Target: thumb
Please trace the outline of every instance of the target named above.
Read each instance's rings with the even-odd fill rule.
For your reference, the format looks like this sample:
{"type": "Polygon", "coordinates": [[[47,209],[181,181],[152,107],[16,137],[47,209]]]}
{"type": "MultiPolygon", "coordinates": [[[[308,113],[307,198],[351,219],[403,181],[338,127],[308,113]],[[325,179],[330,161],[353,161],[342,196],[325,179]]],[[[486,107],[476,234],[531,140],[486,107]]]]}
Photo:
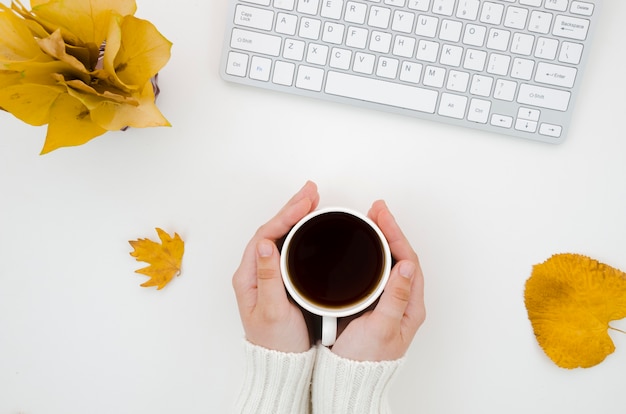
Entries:
{"type": "Polygon", "coordinates": [[[386,320],[390,323],[400,323],[404,316],[410,301],[412,280],[415,273],[416,268],[415,264],[407,260],[400,262],[393,268],[388,282],[378,304],[374,310],[374,314],[378,317],[386,320]]]}
{"type": "Polygon", "coordinates": [[[257,306],[267,307],[271,307],[285,303],[287,299],[286,293],[282,279],[280,269],[280,257],[278,253],[278,249],[272,241],[266,239],[262,239],[257,243],[256,250],[257,274],[257,306]]]}

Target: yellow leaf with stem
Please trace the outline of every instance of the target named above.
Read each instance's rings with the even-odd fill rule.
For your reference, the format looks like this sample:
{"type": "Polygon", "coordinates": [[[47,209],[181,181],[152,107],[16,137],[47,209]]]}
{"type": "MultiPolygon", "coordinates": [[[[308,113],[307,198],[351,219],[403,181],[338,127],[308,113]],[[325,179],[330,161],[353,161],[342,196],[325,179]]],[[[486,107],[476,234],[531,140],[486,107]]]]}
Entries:
{"type": "Polygon", "coordinates": [[[145,262],[150,265],[135,271],[151,278],[140,286],[145,287],[156,286],[158,291],[164,287],[176,276],[180,275],[184,250],[184,242],[176,232],[173,237],[158,227],[157,231],[161,244],[148,239],[141,239],[134,241],[128,241],[135,251],[129,253],[139,261],[145,262]]]}
{"type": "Polygon", "coordinates": [[[584,256],[575,254],[561,254],[553,256],[544,263],[534,266],[531,277],[527,280],[525,288],[525,303],[534,332],[539,344],[548,356],[559,366],[565,368],[590,367],[598,364],[614,351],[615,347],[607,331],[611,328],[608,322],[626,317],[626,273],[584,256]]]}
{"type": "Polygon", "coordinates": [[[92,122],[88,109],[78,100],[66,93],[59,95],[50,108],[50,119],[45,142],[41,154],[45,154],[61,147],[77,146],[85,143],[96,137],[105,133],[105,129],[92,122]]]}

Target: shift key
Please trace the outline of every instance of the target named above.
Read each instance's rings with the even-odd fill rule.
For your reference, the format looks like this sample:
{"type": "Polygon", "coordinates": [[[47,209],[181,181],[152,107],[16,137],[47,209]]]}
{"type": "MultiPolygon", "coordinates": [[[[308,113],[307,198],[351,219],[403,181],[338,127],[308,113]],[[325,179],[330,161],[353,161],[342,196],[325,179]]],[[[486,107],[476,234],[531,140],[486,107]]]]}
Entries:
{"type": "Polygon", "coordinates": [[[528,84],[522,84],[520,87],[517,102],[524,104],[550,109],[562,111],[566,111],[568,107],[571,96],[570,92],[528,84]]]}
{"type": "Polygon", "coordinates": [[[230,46],[235,49],[258,53],[273,56],[279,56],[281,47],[282,39],[277,36],[254,32],[236,28],[232,31],[230,46]]]}

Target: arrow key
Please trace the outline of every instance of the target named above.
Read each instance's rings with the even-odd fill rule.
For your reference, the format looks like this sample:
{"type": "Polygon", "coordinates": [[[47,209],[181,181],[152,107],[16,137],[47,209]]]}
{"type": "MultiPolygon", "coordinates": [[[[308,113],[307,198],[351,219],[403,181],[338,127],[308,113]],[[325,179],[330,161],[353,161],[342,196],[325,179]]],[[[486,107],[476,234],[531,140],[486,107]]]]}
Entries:
{"type": "Polygon", "coordinates": [[[548,136],[557,138],[561,136],[562,128],[560,125],[549,124],[547,123],[542,123],[540,126],[539,132],[540,134],[548,136]]]}

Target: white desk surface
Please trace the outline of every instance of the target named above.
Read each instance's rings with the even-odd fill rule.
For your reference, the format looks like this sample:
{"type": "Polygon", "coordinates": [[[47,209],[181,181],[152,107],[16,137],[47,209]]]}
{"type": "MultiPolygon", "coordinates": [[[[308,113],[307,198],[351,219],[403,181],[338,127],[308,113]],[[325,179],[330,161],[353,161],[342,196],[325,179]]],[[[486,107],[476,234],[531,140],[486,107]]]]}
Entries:
{"type": "MultiPolygon", "coordinates": [[[[113,414],[227,413],[236,397],[243,372],[242,331],[230,280],[249,237],[308,179],[318,182],[322,205],[343,205],[366,212],[373,200],[384,197],[419,254],[426,280],[427,320],[418,333],[390,395],[394,413],[463,414],[624,412],[623,384],[626,377],[626,335],[612,334],[618,350],[597,367],[570,371],[557,368],[544,354],[534,338],[523,302],[523,288],[533,266],[560,252],[578,252],[626,271],[626,135],[624,131],[626,49],[621,35],[626,2],[607,0],[568,140],[557,146],[460,129],[451,126],[226,83],[217,75],[228,0],[138,0],[138,17],[151,20],[174,44],[171,60],[161,73],[158,105],[174,127],[109,133],[83,146],[39,156],[46,129],[27,126],[6,113],[0,113],[0,414],[113,414]],[[155,236],[156,226],[181,235],[186,242],[183,274],[160,292],[138,286],[147,279],[133,271],[144,265],[131,258],[128,240],[155,236]]],[[[626,330],[626,319],[613,325],[626,330]]]]}

